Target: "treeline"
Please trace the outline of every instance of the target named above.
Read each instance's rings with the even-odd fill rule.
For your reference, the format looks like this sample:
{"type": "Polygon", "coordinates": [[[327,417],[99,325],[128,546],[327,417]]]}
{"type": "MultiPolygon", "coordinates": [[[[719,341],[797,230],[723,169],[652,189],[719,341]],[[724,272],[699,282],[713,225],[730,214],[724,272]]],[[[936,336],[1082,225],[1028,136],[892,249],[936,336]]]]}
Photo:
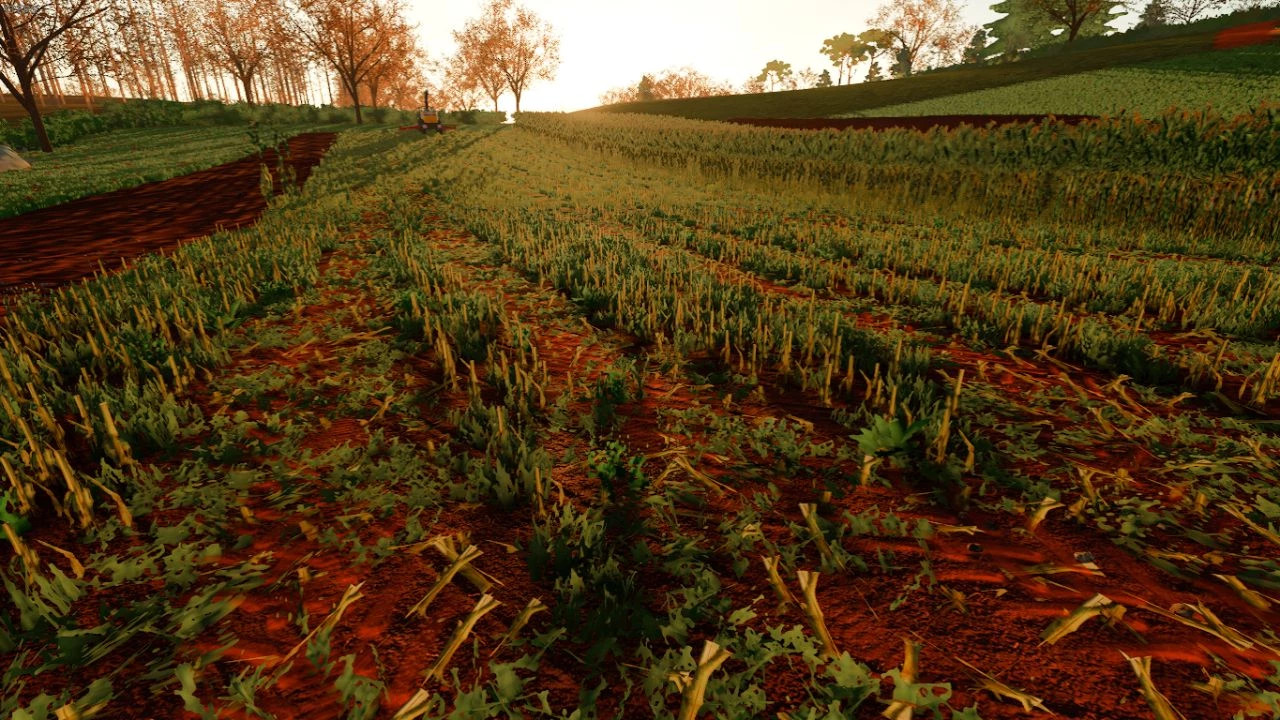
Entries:
{"type": "MultiPolygon", "coordinates": [[[[858,76],[864,82],[909,76],[919,71],[960,64],[982,64],[1013,61],[1030,53],[1115,33],[1114,23],[1136,4],[1109,0],[1001,0],[990,7],[1002,16],[982,27],[964,25],[961,6],[954,0],[886,0],[868,21],[869,28],[858,33],[842,32],[824,40],[820,50],[832,66],[819,72],[809,68],[799,69],[780,59],[769,60],[760,71],[739,85],[715,81],[690,68],[643,76],[637,85],[610,90],[601,96],[602,104],[826,87],[853,83],[858,76]]],[[[1280,0],[1148,0],[1142,7],[1135,32],[1152,32],[1164,26],[1196,23],[1228,10],[1247,11],[1280,6],[1280,0]]]]}
{"type": "Polygon", "coordinates": [[[558,43],[549,26],[513,0],[492,0],[480,17],[455,34],[459,47],[454,59],[431,65],[401,0],[23,0],[19,3],[0,3],[0,86],[27,112],[38,145],[47,152],[52,147],[41,110],[57,107],[63,95],[82,96],[93,111],[94,98],[140,98],[177,101],[218,100],[248,104],[324,105],[352,106],[356,123],[363,121],[365,107],[413,108],[421,105],[424,88],[434,90],[433,105],[456,110],[475,109],[483,97],[497,98],[509,90],[515,96],[518,110],[523,91],[532,83],[551,76],[558,64],[558,43]],[[427,70],[442,71],[448,81],[431,83],[427,70]]]}

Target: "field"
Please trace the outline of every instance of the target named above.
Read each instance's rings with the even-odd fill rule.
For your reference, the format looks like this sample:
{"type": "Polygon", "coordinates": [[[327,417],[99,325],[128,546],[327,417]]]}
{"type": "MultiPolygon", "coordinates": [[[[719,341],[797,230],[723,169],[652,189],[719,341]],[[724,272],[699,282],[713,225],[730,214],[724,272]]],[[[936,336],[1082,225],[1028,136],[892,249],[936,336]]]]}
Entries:
{"type": "MultiPolygon", "coordinates": [[[[0,174],[0,219],[79,198],[188,174],[247,156],[257,150],[243,127],[164,128],[123,131],[94,135],[49,154],[33,152],[23,154],[33,167],[30,172],[0,174]]],[[[284,129],[289,135],[299,132],[302,128],[293,127],[284,129]]]]}
{"type": "Polygon", "coordinates": [[[1171,108],[1194,109],[1210,107],[1220,113],[1230,115],[1249,112],[1263,102],[1280,98],[1280,43],[1201,54],[1122,68],[1100,70],[908,103],[875,108],[859,115],[888,117],[982,113],[1040,113],[1114,115],[1124,112],[1156,116],[1171,108]]]}
{"type": "MultiPolygon", "coordinates": [[[[334,133],[300,133],[279,147],[287,150],[283,159],[274,148],[230,162],[165,180],[77,199],[44,209],[0,219],[0,313],[8,297],[28,290],[54,287],[117,268],[126,260],[151,252],[167,250],[188,239],[202,237],[220,229],[232,229],[255,223],[267,205],[268,195],[305,180],[333,142],[334,133]],[[274,169],[276,174],[266,192],[261,165],[274,169]],[[280,174],[281,165],[287,166],[293,181],[280,174]]],[[[40,181],[24,171],[19,177],[40,181]]]]}
{"type": "Polygon", "coordinates": [[[0,463],[8,485],[0,510],[11,547],[2,577],[11,608],[0,613],[1,714],[40,719],[65,706],[104,717],[589,718],[1078,718],[1273,717],[1280,713],[1280,638],[1275,633],[1280,582],[1280,275],[1280,127],[1269,110],[1229,120],[1208,114],[950,131],[802,132],[623,114],[523,115],[515,128],[467,128],[438,137],[383,130],[343,132],[303,189],[277,196],[257,225],[138,259],[123,271],[20,300],[0,320],[0,463]]]}
{"type": "MultiPolygon", "coordinates": [[[[1276,37],[1268,30],[1280,22],[1280,12],[1273,8],[1236,13],[1188,25],[1107,37],[1081,39],[1071,46],[1056,45],[1014,62],[995,62],[983,66],[961,65],[897,79],[840,86],[755,94],[626,103],[597,108],[606,112],[657,114],[707,120],[726,120],[732,118],[807,118],[859,116],[885,107],[935,103],[945,106],[952,96],[973,96],[985,101],[989,94],[1000,103],[971,112],[1009,114],[1059,112],[1099,115],[1112,105],[1112,91],[1086,85],[1084,99],[1096,96],[1109,102],[1096,108],[1073,102],[1080,109],[1058,111],[1049,106],[1012,110],[1011,95],[999,91],[1006,88],[1016,96],[1022,91],[1008,86],[1038,86],[1056,80],[1077,91],[1083,81],[1072,80],[1081,75],[1110,80],[1117,76],[1131,83],[1133,79],[1124,69],[1154,63],[1174,63],[1191,56],[1214,62],[1218,51],[1231,51],[1241,44],[1277,44],[1276,37]]],[[[1245,81],[1233,75],[1225,88],[1230,105],[1250,107],[1272,98],[1271,94],[1251,95],[1252,91],[1271,93],[1272,83],[1257,79],[1245,81]]],[[[1141,86],[1129,85],[1138,92],[1137,102],[1163,110],[1174,102],[1165,103],[1141,86]]],[[[1184,89],[1162,84],[1159,88],[1173,91],[1170,100],[1180,99],[1184,89]]],[[[1189,96],[1195,103],[1182,109],[1200,109],[1203,96],[1193,92],[1189,96]]],[[[1064,98],[1054,97],[1054,107],[1064,104],[1064,98]]]]}

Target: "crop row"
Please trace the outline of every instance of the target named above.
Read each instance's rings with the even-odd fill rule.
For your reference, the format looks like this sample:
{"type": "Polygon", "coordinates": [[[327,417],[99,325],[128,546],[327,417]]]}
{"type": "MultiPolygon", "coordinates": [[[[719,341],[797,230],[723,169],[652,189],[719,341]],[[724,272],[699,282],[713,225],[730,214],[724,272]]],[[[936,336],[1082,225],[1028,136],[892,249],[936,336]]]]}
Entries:
{"type": "Polygon", "coordinates": [[[1280,136],[1270,108],[1233,121],[1212,117],[1163,117],[1153,125],[1133,120],[1112,120],[1076,127],[1050,123],[923,133],[908,130],[841,132],[786,131],[631,115],[581,116],[531,115],[522,122],[522,128],[611,155],[698,172],[712,178],[752,178],[793,183],[790,193],[816,188],[868,196],[868,202],[886,203],[885,198],[902,198],[896,208],[925,205],[961,206],[995,215],[1016,207],[1023,217],[1049,217],[1089,223],[1153,227],[1211,235],[1246,252],[1267,245],[1280,228],[1274,209],[1280,192],[1280,175],[1274,169],[1280,156],[1280,136]]]}
{"type": "MultiPolygon", "coordinates": [[[[880,315],[899,304],[913,308],[907,319],[926,326],[942,323],[994,346],[1060,347],[1063,356],[1112,373],[1115,400],[1062,407],[1063,397],[1032,406],[987,400],[1001,395],[999,387],[965,394],[959,405],[970,413],[954,420],[973,439],[971,420],[1012,413],[1043,417],[1049,411],[1089,426],[1060,431],[1063,443],[1129,441],[1156,436],[1176,450],[1167,459],[1171,472],[1183,473],[1205,438],[1238,432],[1192,410],[1180,410],[1182,422],[1170,423],[1160,415],[1181,399],[1136,389],[1148,406],[1133,412],[1122,374],[1171,383],[1218,383],[1228,364],[1220,354],[1190,351],[1168,355],[1125,320],[1064,311],[1059,303],[1044,303],[966,285],[864,270],[854,264],[806,255],[802,246],[794,250],[700,228],[696,222],[664,216],[682,195],[690,206],[716,205],[689,180],[672,171],[647,169],[624,161],[603,161],[589,152],[555,147],[524,135],[506,149],[494,141],[459,165],[443,164],[427,187],[445,202],[446,213],[501,250],[501,259],[573,296],[593,323],[619,327],[661,347],[668,337],[683,356],[711,358],[750,377],[791,373],[795,386],[829,399],[862,402],[893,417],[895,393],[907,399],[905,418],[927,418],[927,438],[941,436],[945,387],[935,383],[936,371],[948,367],[948,348],[924,355],[928,334],[868,328],[863,332],[894,339],[869,358],[899,372],[885,396],[873,390],[876,367],[856,364],[857,373],[841,372],[850,343],[835,344],[829,322],[863,327],[867,308],[880,315]],[[839,286],[841,294],[867,297],[872,302],[814,297],[808,288],[764,287],[750,274],[822,287],[839,286]],[[885,355],[900,346],[921,359],[896,366],[885,355]],[[489,165],[507,168],[499,177],[480,172],[489,165]],[[769,323],[755,320],[767,312],[769,323]]],[[[992,437],[1001,437],[1016,461],[1051,460],[1055,453],[1025,439],[1025,429],[981,420],[992,437]]],[[[1275,396],[1276,360],[1266,355],[1235,396],[1260,405],[1275,396]]],[[[1066,487],[1075,493],[1079,481],[1061,459],[1047,469],[1052,477],[1065,473],[1066,487]]],[[[1245,468],[1264,461],[1269,450],[1251,451],[1241,444],[1245,468]]],[[[951,457],[960,462],[966,452],[963,442],[952,437],[951,457]]],[[[736,207],[748,194],[719,189],[736,207]]],[[[1198,512],[1193,506],[1174,504],[1166,513],[1198,512]]],[[[1244,486],[1222,487],[1227,497],[1238,497],[1244,486]]],[[[1000,364],[995,354],[976,367],[1000,364]]],[[[1194,483],[1215,495],[1202,477],[1194,483]]],[[[859,364],[869,353],[853,352],[859,364]]],[[[771,199],[786,209],[786,199],[771,199]]]]}

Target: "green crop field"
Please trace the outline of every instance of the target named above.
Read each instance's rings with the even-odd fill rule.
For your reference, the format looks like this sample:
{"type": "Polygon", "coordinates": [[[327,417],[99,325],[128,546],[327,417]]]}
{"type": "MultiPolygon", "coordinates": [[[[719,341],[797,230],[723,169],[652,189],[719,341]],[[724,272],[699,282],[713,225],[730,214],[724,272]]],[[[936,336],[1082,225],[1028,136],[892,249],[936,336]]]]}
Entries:
{"type": "MultiPolygon", "coordinates": [[[[37,152],[26,153],[25,157],[32,166],[31,171],[0,174],[0,218],[58,204],[77,198],[183,175],[244,157],[257,151],[244,127],[170,128],[116,131],[94,135],[46,154],[37,152]]],[[[281,130],[297,132],[304,128],[285,128],[281,130]]]]}
{"type": "Polygon", "coordinates": [[[875,108],[853,115],[890,117],[901,116],[965,114],[1079,114],[1096,115],[1130,113],[1153,116],[1172,108],[1199,109],[1210,107],[1222,114],[1245,113],[1265,102],[1280,103],[1280,43],[1220,51],[1142,64],[1137,66],[1093,71],[913,102],[875,108]]]}
{"type": "Polygon", "coordinates": [[[798,132],[619,113],[525,114],[514,127],[467,128],[437,137],[383,130],[344,131],[304,188],[277,196],[257,226],[200,240],[105,276],[17,300],[0,319],[0,513],[11,551],[0,568],[0,714],[21,718],[86,716],[384,718],[1021,718],[1262,718],[1280,715],[1280,646],[1274,609],[1280,586],[1280,247],[1280,128],[1273,110],[1231,119],[1206,114],[952,131],[798,132]]]}

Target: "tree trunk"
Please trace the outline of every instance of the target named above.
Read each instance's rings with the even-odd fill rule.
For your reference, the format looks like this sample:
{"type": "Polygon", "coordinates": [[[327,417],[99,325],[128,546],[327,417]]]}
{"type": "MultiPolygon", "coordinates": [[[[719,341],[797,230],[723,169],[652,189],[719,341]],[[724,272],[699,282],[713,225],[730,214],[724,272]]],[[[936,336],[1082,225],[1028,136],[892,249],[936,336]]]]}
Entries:
{"type": "Polygon", "coordinates": [[[253,78],[253,74],[247,74],[240,78],[243,85],[245,97],[245,101],[250,107],[254,107],[254,90],[252,82],[253,78]]]}
{"type": "Polygon", "coordinates": [[[1084,22],[1084,18],[1080,18],[1069,25],[1067,42],[1069,43],[1075,40],[1084,22]]]}
{"type": "Polygon", "coordinates": [[[32,78],[27,76],[19,78],[21,97],[16,98],[27,111],[32,123],[40,148],[43,152],[50,153],[53,149],[40,111],[32,87],[32,78]]]}
{"type": "Polygon", "coordinates": [[[351,78],[343,78],[343,83],[350,95],[353,106],[357,126],[363,123],[361,103],[358,90],[358,84],[351,78]]]}

